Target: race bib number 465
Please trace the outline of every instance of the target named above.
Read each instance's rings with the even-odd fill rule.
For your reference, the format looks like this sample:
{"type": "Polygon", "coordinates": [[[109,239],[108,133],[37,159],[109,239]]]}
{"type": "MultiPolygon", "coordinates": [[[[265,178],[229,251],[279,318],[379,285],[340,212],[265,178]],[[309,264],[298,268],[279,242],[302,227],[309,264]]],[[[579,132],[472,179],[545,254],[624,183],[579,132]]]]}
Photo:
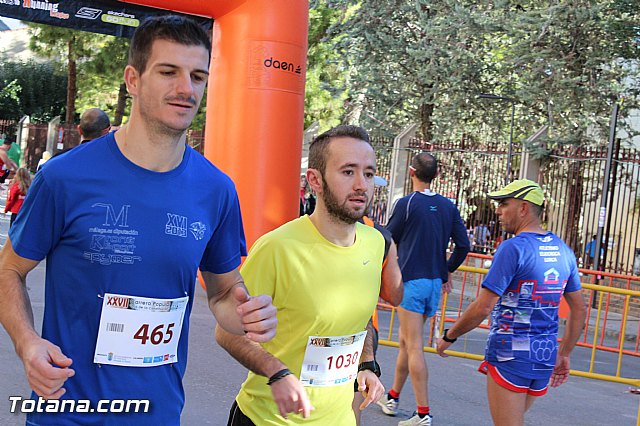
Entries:
{"type": "Polygon", "coordinates": [[[157,299],[105,293],[104,297],[94,359],[94,363],[138,367],[145,367],[177,362],[177,349],[182,328],[182,324],[188,301],[188,297],[172,299],[157,299]]]}
{"type": "Polygon", "coordinates": [[[357,377],[359,361],[367,331],[352,335],[323,337],[319,336],[309,336],[301,371],[301,383],[305,386],[333,386],[340,385],[353,380],[357,377]]]}

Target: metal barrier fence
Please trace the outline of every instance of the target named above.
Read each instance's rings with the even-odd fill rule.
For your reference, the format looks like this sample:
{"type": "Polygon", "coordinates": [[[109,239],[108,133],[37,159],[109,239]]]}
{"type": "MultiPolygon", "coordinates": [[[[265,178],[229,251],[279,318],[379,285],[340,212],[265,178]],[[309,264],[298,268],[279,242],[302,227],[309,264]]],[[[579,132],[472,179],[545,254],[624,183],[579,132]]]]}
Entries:
{"type": "MultiPolygon", "coordinates": [[[[596,301],[595,308],[589,308],[582,335],[572,356],[571,375],[626,384],[640,388],[640,308],[640,277],[626,276],[581,269],[583,294],[590,307],[596,301]],[[604,279],[608,282],[608,286],[589,284],[604,279]],[[577,351],[581,351],[580,356],[576,356],[577,351]]],[[[423,352],[436,353],[434,346],[436,339],[441,336],[446,324],[455,322],[466,308],[477,296],[480,290],[483,276],[489,270],[483,267],[492,257],[486,255],[470,254],[465,263],[454,275],[454,292],[442,298],[439,311],[431,320],[426,337],[427,344],[423,352]]],[[[399,347],[395,309],[387,304],[379,304],[377,309],[391,311],[388,328],[382,323],[380,329],[380,345],[399,347]]],[[[467,340],[469,333],[459,339],[455,347],[461,349],[447,351],[448,355],[475,360],[483,360],[484,344],[479,345],[467,340]]],[[[559,309],[560,327],[558,336],[562,335],[569,308],[563,302],[559,309]]],[[[475,330],[488,330],[488,319],[475,330]]],[[[637,418],[640,425],[640,410],[637,418]]],[[[380,321],[384,318],[379,314],[380,321]]]]}
{"type": "Polygon", "coordinates": [[[204,130],[195,130],[189,129],[191,130],[187,130],[186,141],[187,139],[187,144],[197,151],[201,154],[204,154],[204,146],[205,142],[204,135],[204,130]]]}
{"type": "MultiPolygon", "coordinates": [[[[495,209],[487,198],[486,193],[504,184],[507,168],[508,153],[506,147],[497,142],[480,142],[464,139],[450,142],[428,143],[416,138],[410,140],[408,148],[410,152],[406,164],[399,166],[408,169],[410,157],[422,151],[429,151],[438,159],[440,166],[438,178],[434,182],[434,190],[453,201],[460,210],[471,235],[479,227],[485,226],[486,241],[474,241],[474,251],[482,253],[491,253],[502,236],[497,226],[495,209]]],[[[393,139],[385,138],[372,138],[372,145],[376,151],[377,159],[378,175],[390,180],[393,139]]],[[[388,193],[384,191],[376,191],[373,219],[382,224],[386,223],[388,218],[384,215],[388,201],[388,193]]],[[[521,153],[520,148],[516,147],[513,153],[512,177],[516,177],[521,153]]],[[[411,182],[408,177],[404,184],[404,194],[411,193],[411,182]]]]}
{"type": "MultiPolygon", "coordinates": [[[[624,288],[589,284],[583,279],[583,292],[589,295],[588,299],[597,301],[597,308],[589,308],[584,330],[578,345],[592,351],[592,360],[589,364],[587,371],[572,370],[573,375],[594,374],[594,378],[629,384],[640,387],[640,377],[623,377],[620,372],[623,361],[632,359],[640,363],[640,339],[640,321],[638,316],[630,315],[631,307],[640,305],[640,291],[631,289],[631,285],[640,286],[640,277],[608,275],[610,280],[623,278],[628,281],[628,288],[624,288]],[[616,353],[616,374],[601,374],[594,372],[595,366],[594,361],[596,354],[616,353]]],[[[468,257],[466,265],[461,266],[455,275],[454,281],[459,289],[454,296],[443,297],[440,308],[445,307],[445,315],[439,314],[432,319],[433,323],[428,337],[430,343],[445,327],[445,323],[455,322],[469,303],[475,299],[480,291],[482,278],[488,269],[469,265],[470,261],[490,260],[490,256],[473,254],[468,257]]],[[[395,315],[392,315],[388,338],[381,340],[385,343],[393,343],[393,323],[395,315]]],[[[594,278],[603,272],[582,270],[583,277],[593,276],[594,278]]],[[[566,318],[566,312],[561,305],[559,314],[561,319],[566,318]]],[[[482,354],[474,354],[473,359],[482,359],[482,354]]],[[[487,329],[489,324],[485,322],[479,328],[487,329]]],[[[381,304],[382,309],[391,309],[388,305],[381,304]]],[[[436,352],[431,348],[425,348],[425,352],[436,352]]]]}
{"type": "MultiPolygon", "coordinates": [[[[370,141],[376,152],[376,157],[377,175],[383,178],[389,182],[391,178],[391,174],[393,147],[393,139],[385,138],[375,138],[370,141]]],[[[375,221],[382,224],[388,222],[386,216],[389,191],[385,188],[376,188],[374,194],[374,204],[371,217],[375,221]]]]}
{"type": "MultiPolygon", "coordinates": [[[[472,138],[463,138],[457,141],[450,141],[435,143],[427,143],[419,139],[410,140],[409,146],[412,156],[422,151],[429,151],[439,161],[439,173],[433,184],[433,189],[456,204],[469,231],[473,251],[479,253],[492,253],[503,237],[499,228],[494,205],[487,197],[487,193],[501,187],[507,182],[517,178],[520,165],[521,146],[514,146],[511,169],[511,175],[507,178],[508,147],[503,143],[496,141],[479,141],[472,138]]],[[[405,187],[405,193],[411,192],[411,182],[407,181],[405,187]]]]}
{"type": "MultiPolygon", "coordinates": [[[[561,237],[574,251],[582,267],[592,266],[585,249],[596,233],[600,222],[604,223],[601,269],[616,273],[640,275],[640,150],[621,148],[619,140],[614,150],[610,177],[605,176],[606,148],[566,146],[553,149],[542,161],[531,160],[539,170],[537,179],[545,191],[547,201],[543,219],[547,228],[561,237]],[[610,179],[610,192],[606,196],[606,210],[601,211],[602,189],[605,179],[610,179]]],[[[475,241],[473,247],[476,253],[492,253],[502,237],[495,214],[495,208],[485,194],[503,185],[505,181],[517,178],[522,160],[521,144],[517,144],[513,152],[510,178],[506,178],[508,153],[504,143],[479,141],[469,137],[456,141],[441,141],[430,143],[417,139],[411,139],[408,146],[411,156],[423,150],[432,153],[440,163],[439,175],[433,183],[433,189],[455,202],[471,234],[488,236],[487,241],[475,241]]],[[[393,139],[373,138],[372,143],[377,152],[379,174],[388,180],[393,149],[393,139]]],[[[376,201],[375,212],[383,211],[389,200],[380,191],[380,199],[376,201]]],[[[404,187],[404,194],[411,193],[411,183],[408,177],[404,187]]],[[[373,217],[380,223],[387,223],[383,213],[373,217]]]]}
{"type": "Polygon", "coordinates": [[[2,119],[0,119],[0,138],[2,134],[6,135],[15,134],[16,128],[18,124],[18,122],[14,120],[2,119]]]}
{"type": "MultiPolygon", "coordinates": [[[[610,177],[605,176],[607,148],[565,147],[555,149],[541,167],[539,181],[546,190],[549,203],[547,210],[548,228],[556,233],[580,256],[585,254],[585,247],[596,233],[600,221],[604,223],[604,228],[601,261],[605,270],[614,272],[640,274],[640,154],[639,150],[621,148],[619,139],[614,150],[610,181],[610,191],[605,201],[607,206],[605,211],[600,211],[603,183],[610,177]]],[[[589,266],[589,260],[585,259],[584,266],[589,266]]]]}
{"type": "MultiPolygon", "coordinates": [[[[41,157],[47,146],[48,124],[30,124],[26,126],[27,136],[27,146],[23,154],[25,161],[25,166],[33,173],[35,173],[37,164],[41,157]]],[[[76,146],[80,143],[81,138],[76,125],[65,125],[58,125],[56,131],[57,135],[60,129],[64,129],[63,145],[62,150],[76,146]]],[[[202,154],[204,149],[204,130],[187,130],[187,143],[202,154]]],[[[52,154],[54,154],[60,150],[55,142],[52,154]]],[[[0,119],[0,132],[4,123],[0,119]]]]}

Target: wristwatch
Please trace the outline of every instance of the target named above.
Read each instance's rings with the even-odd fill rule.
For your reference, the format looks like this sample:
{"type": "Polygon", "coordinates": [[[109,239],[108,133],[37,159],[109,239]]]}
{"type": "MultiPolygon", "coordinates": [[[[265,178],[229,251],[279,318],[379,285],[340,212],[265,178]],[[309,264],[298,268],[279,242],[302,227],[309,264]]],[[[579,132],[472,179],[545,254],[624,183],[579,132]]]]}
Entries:
{"type": "Polygon", "coordinates": [[[443,334],[442,339],[443,340],[448,343],[455,343],[457,340],[457,338],[451,339],[447,337],[447,333],[449,330],[450,329],[445,329],[443,334]]]}
{"type": "Polygon", "coordinates": [[[377,377],[380,377],[381,373],[381,371],[378,363],[374,360],[372,361],[368,361],[360,363],[358,367],[358,372],[365,370],[369,370],[373,372],[377,377]]]}

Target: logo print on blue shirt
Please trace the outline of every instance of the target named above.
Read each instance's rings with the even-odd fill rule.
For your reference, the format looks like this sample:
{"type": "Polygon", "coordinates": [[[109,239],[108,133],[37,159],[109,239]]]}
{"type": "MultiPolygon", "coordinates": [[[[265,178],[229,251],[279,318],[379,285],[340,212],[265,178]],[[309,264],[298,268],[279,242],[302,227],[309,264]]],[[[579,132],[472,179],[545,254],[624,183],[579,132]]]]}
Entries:
{"type": "Polygon", "coordinates": [[[167,213],[168,221],[165,227],[165,234],[169,235],[173,235],[185,238],[187,237],[187,217],[175,214],[167,213]]]}
{"type": "Polygon", "coordinates": [[[555,268],[551,268],[544,273],[544,284],[556,284],[558,283],[558,279],[559,273],[555,268]]]}
{"type": "Polygon", "coordinates": [[[538,361],[547,362],[551,360],[551,356],[555,353],[555,346],[554,342],[547,338],[532,340],[531,347],[534,357],[538,361]]]}
{"type": "Polygon", "coordinates": [[[432,206],[434,205],[430,206],[430,211],[432,212],[436,212],[438,211],[437,206],[432,206]]]}
{"type": "Polygon", "coordinates": [[[542,283],[538,282],[534,290],[533,300],[539,300],[541,304],[545,304],[553,306],[557,306],[559,303],[560,297],[563,291],[563,285],[559,279],[559,273],[555,268],[551,268],[544,272],[544,279],[542,283]]]}
{"type": "Polygon", "coordinates": [[[206,231],[206,227],[203,223],[198,221],[199,222],[192,223],[189,228],[191,232],[194,236],[196,240],[200,240],[203,239],[205,231],[206,231]]]}
{"type": "Polygon", "coordinates": [[[90,207],[99,207],[105,209],[105,220],[102,226],[109,226],[128,227],[128,211],[131,206],[129,205],[123,205],[116,216],[115,210],[112,204],[102,203],[95,203],[90,207]]]}

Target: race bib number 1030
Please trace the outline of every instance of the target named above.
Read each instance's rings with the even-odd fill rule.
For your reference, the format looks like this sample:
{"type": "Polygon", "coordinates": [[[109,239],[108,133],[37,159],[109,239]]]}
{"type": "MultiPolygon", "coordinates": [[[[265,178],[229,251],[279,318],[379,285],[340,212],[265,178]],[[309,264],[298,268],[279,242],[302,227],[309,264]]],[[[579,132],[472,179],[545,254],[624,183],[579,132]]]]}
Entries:
{"type": "Polygon", "coordinates": [[[305,386],[336,386],[352,381],[357,377],[359,361],[367,331],[363,331],[353,335],[324,337],[320,336],[309,336],[301,371],[301,383],[305,386]]]}

